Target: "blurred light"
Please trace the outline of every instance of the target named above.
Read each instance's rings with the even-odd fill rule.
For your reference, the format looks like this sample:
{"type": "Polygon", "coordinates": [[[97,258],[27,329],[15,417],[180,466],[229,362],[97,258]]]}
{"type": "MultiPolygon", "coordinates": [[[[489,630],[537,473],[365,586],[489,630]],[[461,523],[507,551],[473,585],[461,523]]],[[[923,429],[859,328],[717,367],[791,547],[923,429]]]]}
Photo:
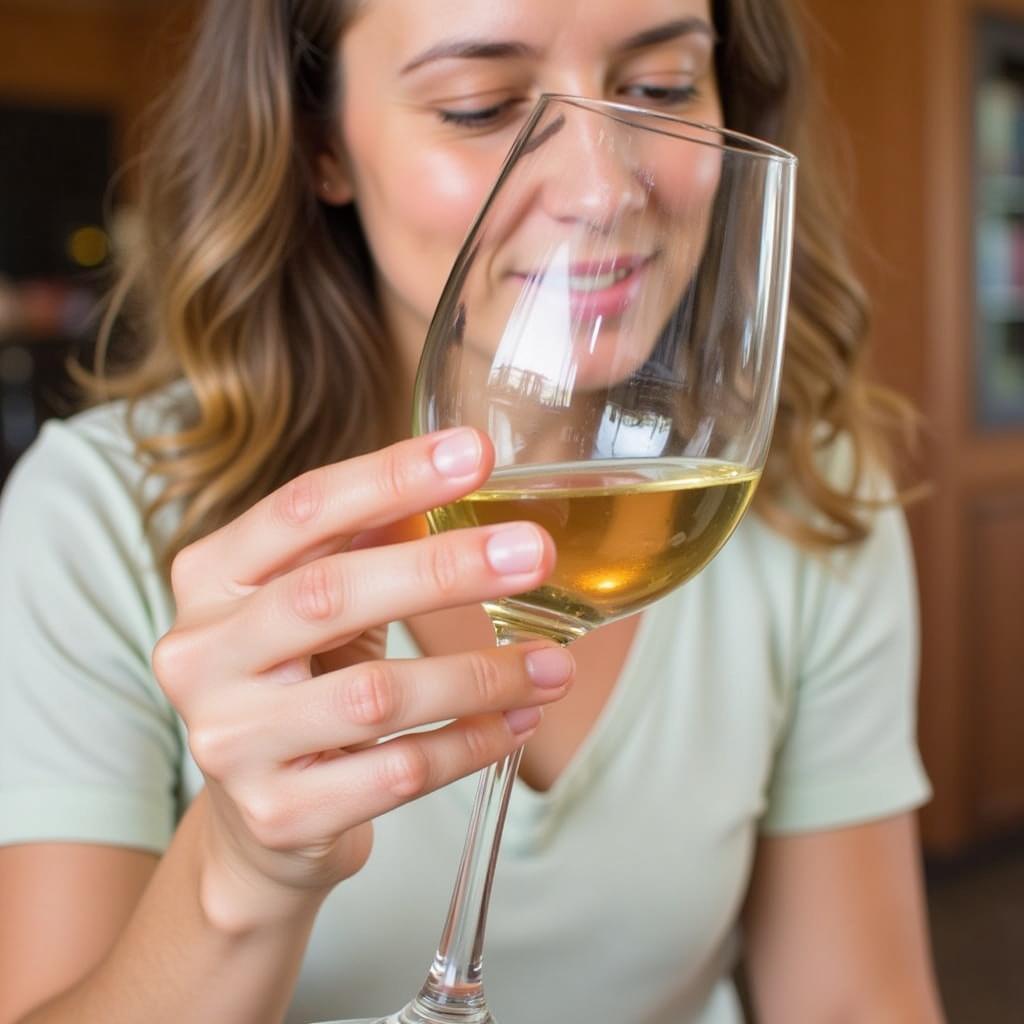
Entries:
{"type": "Polygon", "coordinates": [[[70,236],[67,245],[67,252],[73,262],[79,266],[89,268],[98,266],[106,260],[110,249],[108,235],[101,229],[93,225],[75,230],[70,236]]]}

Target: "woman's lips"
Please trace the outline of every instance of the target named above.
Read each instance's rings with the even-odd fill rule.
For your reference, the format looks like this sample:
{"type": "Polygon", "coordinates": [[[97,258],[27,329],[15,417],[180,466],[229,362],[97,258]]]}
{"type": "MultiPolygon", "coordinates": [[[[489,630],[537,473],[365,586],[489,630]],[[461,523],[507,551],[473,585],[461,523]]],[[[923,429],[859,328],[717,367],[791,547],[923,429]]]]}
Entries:
{"type": "Polygon", "coordinates": [[[519,280],[536,282],[542,290],[556,290],[567,297],[574,318],[588,320],[621,316],[634,300],[642,284],[644,273],[655,256],[626,255],[604,260],[572,263],[567,269],[567,273],[548,273],[543,275],[531,273],[513,273],[513,277],[519,280]]]}

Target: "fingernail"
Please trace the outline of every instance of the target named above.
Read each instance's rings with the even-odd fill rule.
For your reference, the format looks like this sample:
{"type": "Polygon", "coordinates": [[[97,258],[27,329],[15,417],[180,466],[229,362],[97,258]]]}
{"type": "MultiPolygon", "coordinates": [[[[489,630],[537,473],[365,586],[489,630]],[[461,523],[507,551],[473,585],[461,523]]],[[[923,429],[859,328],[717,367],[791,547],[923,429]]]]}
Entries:
{"type": "Polygon", "coordinates": [[[574,664],[571,654],[559,647],[535,650],[526,655],[525,662],[527,672],[532,682],[539,688],[553,689],[564,685],[572,675],[574,664]]]}
{"type": "Polygon", "coordinates": [[[471,475],[479,466],[482,453],[480,442],[475,432],[467,430],[460,430],[446,437],[435,446],[431,457],[436,469],[443,476],[454,479],[471,475]]]}
{"type": "Polygon", "coordinates": [[[496,572],[508,575],[513,575],[533,572],[538,568],[543,556],[543,545],[536,529],[523,525],[500,530],[489,538],[486,545],[486,558],[496,572]]]}
{"type": "Polygon", "coordinates": [[[512,710],[505,713],[505,718],[511,731],[518,736],[529,732],[536,728],[542,717],[542,712],[540,708],[532,707],[512,710]]]}

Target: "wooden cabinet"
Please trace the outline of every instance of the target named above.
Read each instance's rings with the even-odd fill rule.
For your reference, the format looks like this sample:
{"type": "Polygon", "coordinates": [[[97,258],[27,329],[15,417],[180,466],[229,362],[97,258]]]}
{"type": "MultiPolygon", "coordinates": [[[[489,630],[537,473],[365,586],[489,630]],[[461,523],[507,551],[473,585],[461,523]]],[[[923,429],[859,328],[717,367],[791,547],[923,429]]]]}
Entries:
{"type": "Polygon", "coordinates": [[[968,525],[970,574],[967,597],[972,611],[968,621],[970,652],[975,668],[973,679],[979,684],[972,705],[972,728],[977,746],[974,756],[977,774],[973,780],[974,815],[978,827],[984,830],[1018,826],[1024,819],[1024,650],[1024,487],[1008,496],[980,497],[973,501],[968,525]]]}
{"type": "MultiPolygon", "coordinates": [[[[983,15],[998,14],[1024,25],[1024,0],[977,4],[968,0],[873,0],[853,5],[844,0],[811,0],[805,5],[818,27],[812,34],[814,53],[837,121],[845,122],[855,204],[854,233],[867,241],[859,261],[875,302],[874,349],[878,374],[916,400],[927,421],[921,474],[932,483],[932,495],[910,512],[921,582],[923,643],[920,737],[936,796],[922,817],[926,841],[933,854],[948,854],[1006,832],[1024,829],[1024,416],[1017,422],[1010,402],[997,416],[985,407],[984,357],[986,300],[978,271],[979,211],[984,203],[978,147],[977,89],[983,68],[978,54],[983,15]]],[[[1004,198],[1002,212],[1014,217],[1016,197],[1004,198]]],[[[1006,335],[1000,343],[1012,361],[1015,342],[1006,335]]]]}
{"type": "Polygon", "coordinates": [[[974,228],[974,394],[973,423],[979,428],[1024,431],[1024,18],[984,13],[978,15],[973,31],[974,52],[972,89],[974,228]]]}

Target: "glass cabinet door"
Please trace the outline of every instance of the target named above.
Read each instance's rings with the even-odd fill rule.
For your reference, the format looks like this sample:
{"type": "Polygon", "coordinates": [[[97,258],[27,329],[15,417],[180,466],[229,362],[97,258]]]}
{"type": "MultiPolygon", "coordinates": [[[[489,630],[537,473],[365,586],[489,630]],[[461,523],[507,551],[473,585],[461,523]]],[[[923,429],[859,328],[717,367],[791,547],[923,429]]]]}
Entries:
{"type": "Polygon", "coordinates": [[[1024,21],[985,15],[978,21],[974,107],[975,117],[975,298],[975,406],[977,424],[984,428],[1024,426],[1024,21]]]}

